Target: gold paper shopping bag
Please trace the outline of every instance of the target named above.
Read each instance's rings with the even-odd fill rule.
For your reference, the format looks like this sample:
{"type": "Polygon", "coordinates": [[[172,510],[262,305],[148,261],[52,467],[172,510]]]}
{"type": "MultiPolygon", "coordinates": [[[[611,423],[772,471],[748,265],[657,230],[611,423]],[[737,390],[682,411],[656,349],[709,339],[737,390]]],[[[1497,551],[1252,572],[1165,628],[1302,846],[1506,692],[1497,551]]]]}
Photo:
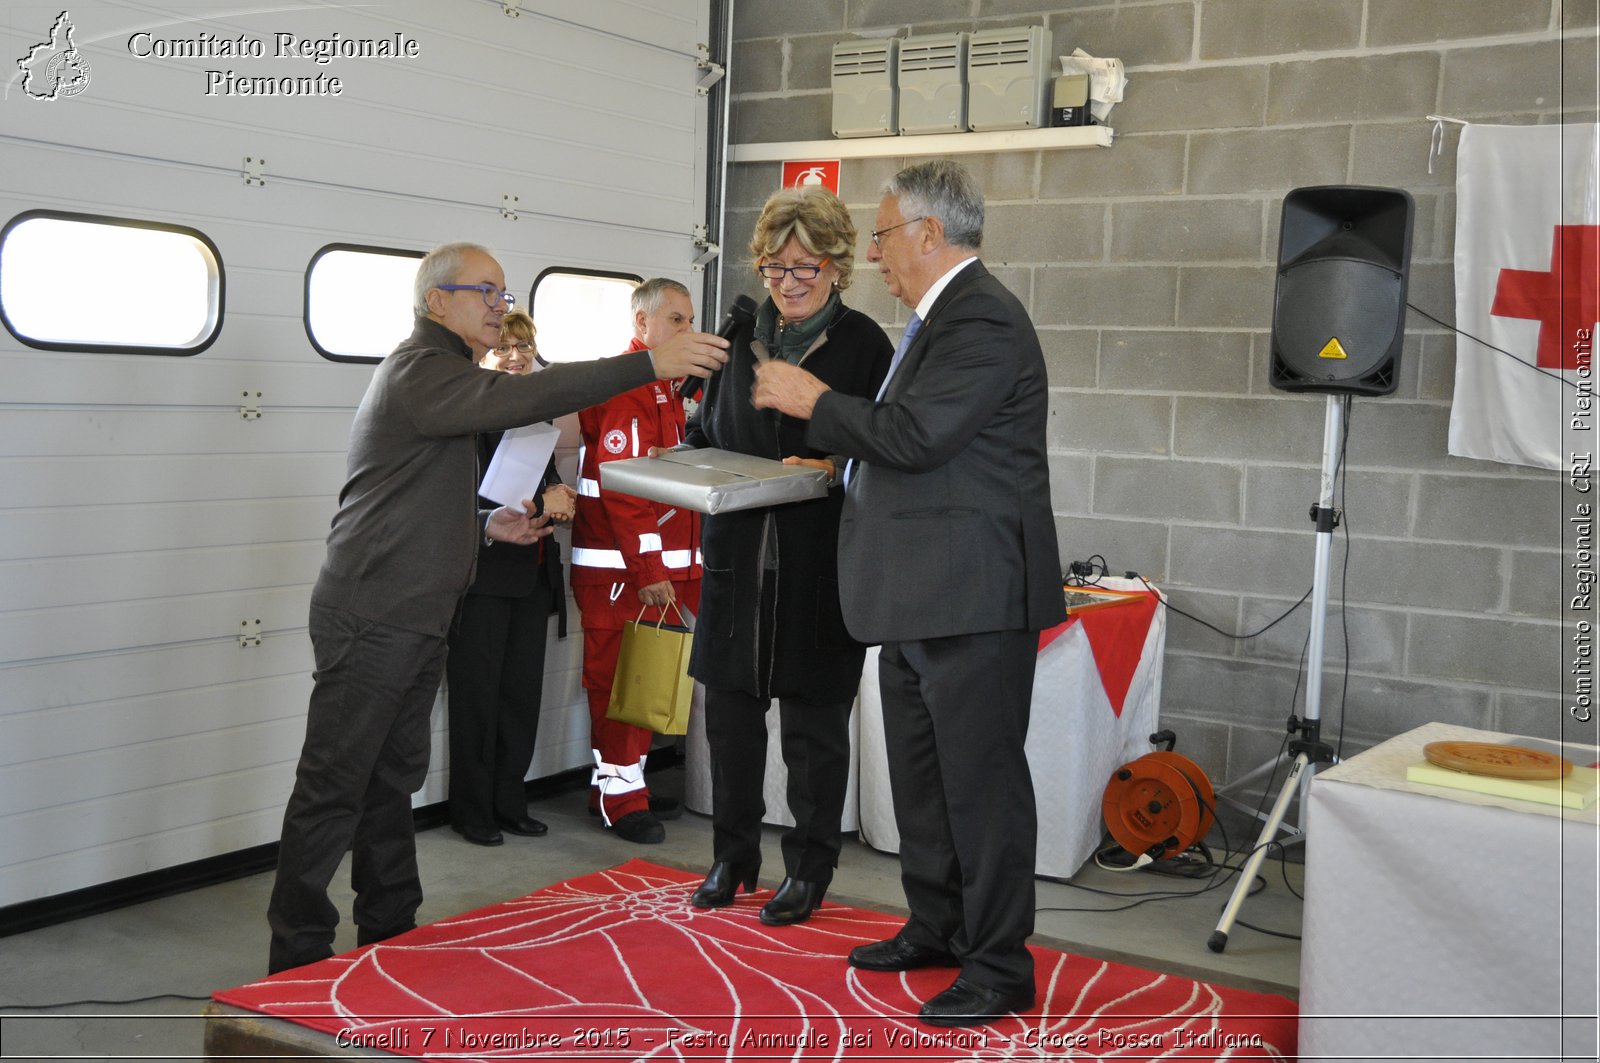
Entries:
{"type": "Polygon", "coordinates": [[[679,615],[680,624],[666,624],[664,610],[662,623],[633,621],[625,624],[606,716],[610,719],[635,725],[660,734],[681,735],[686,733],[694,684],[687,671],[693,637],[679,615]]]}

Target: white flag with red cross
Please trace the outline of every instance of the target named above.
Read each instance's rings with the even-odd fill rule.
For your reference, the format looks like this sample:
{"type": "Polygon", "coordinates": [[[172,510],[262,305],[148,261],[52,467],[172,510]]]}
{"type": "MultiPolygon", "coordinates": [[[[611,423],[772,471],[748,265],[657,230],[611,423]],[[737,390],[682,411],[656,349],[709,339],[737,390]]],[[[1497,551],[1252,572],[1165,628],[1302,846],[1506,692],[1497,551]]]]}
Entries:
{"type": "Polygon", "coordinates": [[[1590,354],[1600,308],[1600,125],[1561,124],[1537,126],[1465,126],[1458,151],[1455,265],[1456,325],[1461,331],[1513,354],[1527,365],[1464,337],[1457,338],[1455,387],[1447,448],[1452,455],[1554,469],[1566,468],[1570,451],[1592,452],[1594,390],[1590,354]]]}

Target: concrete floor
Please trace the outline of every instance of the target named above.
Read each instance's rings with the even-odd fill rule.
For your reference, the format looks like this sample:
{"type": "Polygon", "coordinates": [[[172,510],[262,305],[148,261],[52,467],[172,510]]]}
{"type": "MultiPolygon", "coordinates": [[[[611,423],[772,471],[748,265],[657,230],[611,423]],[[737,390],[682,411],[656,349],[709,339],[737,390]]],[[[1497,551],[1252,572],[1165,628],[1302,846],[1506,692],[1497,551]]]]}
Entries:
{"type": "MultiPolygon", "coordinates": [[[[0,1058],[8,1060],[144,1058],[199,1058],[203,1033],[199,1013],[209,992],[253,981],[265,975],[267,936],[264,915],[272,875],[257,875],[0,940],[0,1058]],[[135,1004],[112,1003],[160,994],[182,995],[135,1004]]],[[[1203,894],[1204,884],[1149,873],[1110,873],[1088,865],[1068,884],[1039,881],[1037,936],[1071,951],[1221,984],[1295,997],[1298,990],[1300,942],[1236,926],[1222,955],[1205,945],[1234,884],[1231,875],[1203,894]],[[1182,898],[1156,899],[1114,912],[1152,893],[1196,893],[1182,898]]],[[[550,824],[550,833],[539,840],[511,836],[498,848],[473,847],[443,826],[417,836],[426,899],[417,921],[430,922],[637,857],[698,871],[710,865],[710,819],[690,812],[667,825],[668,839],[659,846],[635,846],[614,838],[586,813],[584,791],[569,791],[532,803],[530,813],[550,824]]],[[[829,899],[903,912],[897,860],[848,838],[829,899]]],[[[1246,902],[1239,918],[1247,924],[1299,934],[1302,910],[1275,858],[1262,866],[1266,887],[1246,902]]],[[[771,889],[782,876],[777,828],[769,828],[761,885],[771,889]]],[[[681,768],[650,775],[657,793],[681,793],[681,768]]],[[[336,879],[333,898],[347,921],[351,901],[346,867],[336,879]]],[[[342,924],[335,949],[354,948],[354,926],[342,924]]],[[[1296,891],[1301,889],[1301,868],[1291,863],[1286,872],[1296,891]]]]}

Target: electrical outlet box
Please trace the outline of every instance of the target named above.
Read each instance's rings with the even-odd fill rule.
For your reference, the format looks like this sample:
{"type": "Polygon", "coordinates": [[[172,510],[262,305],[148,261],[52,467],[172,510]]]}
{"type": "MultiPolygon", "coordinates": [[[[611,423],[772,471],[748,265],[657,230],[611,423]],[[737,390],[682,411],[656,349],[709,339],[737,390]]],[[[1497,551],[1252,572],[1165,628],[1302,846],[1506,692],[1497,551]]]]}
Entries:
{"type": "Polygon", "coordinates": [[[1046,125],[1052,63],[1050,31],[1041,26],[980,31],[971,35],[967,54],[968,127],[975,131],[1042,127],[1046,125]]]}
{"type": "Polygon", "coordinates": [[[966,76],[968,34],[964,32],[910,36],[901,41],[897,66],[900,97],[898,131],[902,134],[928,134],[962,132],[967,130],[967,95],[966,76]]]}
{"type": "Polygon", "coordinates": [[[832,88],[832,125],[834,136],[843,138],[893,135],[898,131],[896,65],[900,40],[896,38],[846,40],[834,45],[832,53],[831,84],[832,88]]]}

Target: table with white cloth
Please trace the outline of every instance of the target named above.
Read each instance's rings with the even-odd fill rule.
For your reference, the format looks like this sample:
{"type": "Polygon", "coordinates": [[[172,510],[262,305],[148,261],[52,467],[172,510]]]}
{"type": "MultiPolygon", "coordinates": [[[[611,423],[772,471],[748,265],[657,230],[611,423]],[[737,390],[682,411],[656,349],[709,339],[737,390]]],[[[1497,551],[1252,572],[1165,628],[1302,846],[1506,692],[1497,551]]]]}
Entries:
{"type": "MultiPolygon", "coordinates": [[[[1070,877],[1094,851],[1105,833],[1100,802],[1114,769],[1152,750],[1148,737],[1157,728],[1167,613],[1142,581],[1111,578],[1100,581],[1101,588],[1144,592],[1136,603],[1087,610],[1070,615],[1065,623],[1043,633],[1035,674],[1027,751],[1037,803],[1039,828],[1036,874],[1070,877]]],[[[899,852],[899,840],[890,795],[877,670],[877,647],[869,648],[851,724],[853,759],[842,829],[859,829],[863,841],[883,851],[899,852]]],[[[692,811],[711,811],[709,753],[700,712],[692,714],[686,744],[686,804],[692,811]]],[[[777,733],[776,702],[768,717],[769,743],[765,781],[766,823],[793,824],[784,795],[786,779],[777,733]]]]}
{"type": "MultiPolygon", "coordinates": [[[[1392,739],[1316,775],[1309,790],[1300,1005],[1301,1057],[1322,1060],[1419,1059],[1595,1059],[1597,990],[1597,805],[1579,810],[1407,781],[1407,767],[1424,762],[1423,746],[1436,741],[1501,742],[1512,736],[1433,722],[1392,739]]],[[[1568,747],[1567,757],[1582,766],[1594,762],[1593,747],[1568,747]]]]}

